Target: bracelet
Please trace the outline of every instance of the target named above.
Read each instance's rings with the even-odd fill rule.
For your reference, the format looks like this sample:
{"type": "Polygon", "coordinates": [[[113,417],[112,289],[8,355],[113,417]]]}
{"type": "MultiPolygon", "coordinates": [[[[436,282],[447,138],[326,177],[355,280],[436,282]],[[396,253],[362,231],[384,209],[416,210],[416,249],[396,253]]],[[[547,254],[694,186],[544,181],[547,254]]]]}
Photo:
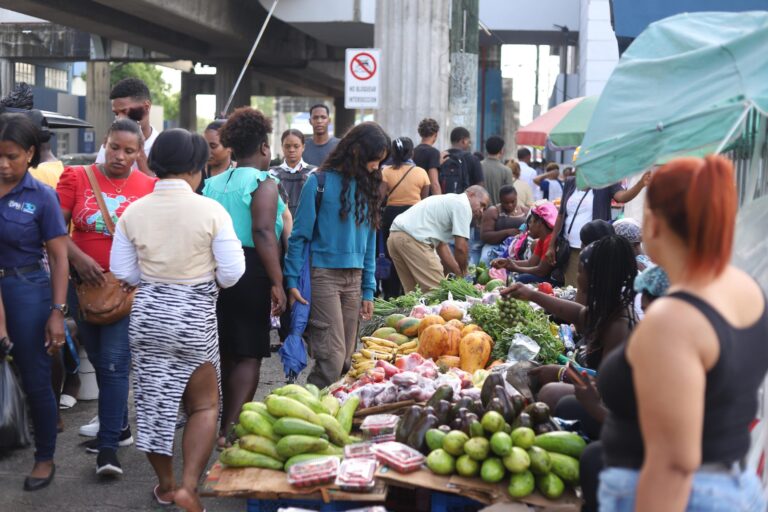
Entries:
{"type": "Polygon", "coordinates": [[[560,368],[557,375],[557,380],[560,382],[565,382],[564,380],[566,369],[564,366],[560,368]]]}

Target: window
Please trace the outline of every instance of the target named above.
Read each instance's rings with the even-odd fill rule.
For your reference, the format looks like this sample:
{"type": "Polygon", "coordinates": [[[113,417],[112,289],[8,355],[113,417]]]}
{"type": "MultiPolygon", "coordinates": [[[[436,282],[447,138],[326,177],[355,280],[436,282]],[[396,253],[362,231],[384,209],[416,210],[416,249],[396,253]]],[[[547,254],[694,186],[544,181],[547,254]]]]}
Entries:
{"type": "Polygon", "coordinates": [[[30,85],[35,85],[35,66],[32,64],[17,62],[15,64],[15,81],[17,84],[22,82],[26,83],[30,85]]]}
{"type": "Polygon", "coordinates": [[[59,69],[51,68],[45,68],[45,87],[53,89],[63,90],[65,91],[68,89],[67,84],[67,80],[68,76],[67,71],[59,69]]]}

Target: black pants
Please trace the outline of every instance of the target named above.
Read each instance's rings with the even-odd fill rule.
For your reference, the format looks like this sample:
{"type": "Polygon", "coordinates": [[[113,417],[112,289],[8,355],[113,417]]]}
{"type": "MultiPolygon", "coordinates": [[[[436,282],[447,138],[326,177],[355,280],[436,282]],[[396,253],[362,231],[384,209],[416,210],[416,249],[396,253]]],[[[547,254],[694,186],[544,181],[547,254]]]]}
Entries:
{"type": "MultiPolygon", "coordinates": [[[[387,247],[387,242],[389,237],[391,225],[396,217],[410,208],[410,206],[387,206],[384,210],[382,218],[382,224],[379,236],[383,237],[383,247],[385,256],[391,260],[387,247]]],[[[391,272],[389,278],[380,281],[381,288],[384,298],[398,297],[403,294],[403,288],[393,263],[391,267],[391,272]]],[[[377,250],[377,254],[381,251],[377,250]]]]}
{"type": "Polygon", "coordinates": [[[580,459],[580,484],[584,503],[582,508],[582,512],[598,512],[599,508],[598,499],[599,475],[604,467],[602,443],[598,441],[589,444],[584,451],[580,459]]]}

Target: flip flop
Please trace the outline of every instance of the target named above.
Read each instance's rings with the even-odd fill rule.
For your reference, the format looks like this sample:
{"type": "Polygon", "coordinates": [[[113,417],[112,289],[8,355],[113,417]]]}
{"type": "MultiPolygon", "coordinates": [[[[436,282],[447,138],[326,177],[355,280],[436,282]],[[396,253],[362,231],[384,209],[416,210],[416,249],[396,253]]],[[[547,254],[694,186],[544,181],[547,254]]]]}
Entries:
{"type": "Polygon", "coordinates": [[[153,488],[153,493],[155,500],[159,505],[164,506],[172,505],[174,503],[171,499],[171,501],[166,501],[161,499],[158,494],[159,484],[153,488]]]}
{"type": "Polygon", "coordinates": [[[66,394],[63,394],[60,396],[59,409],[64,410],[69,409],[75,406],[77,402],[76,398],[66,394]]]}

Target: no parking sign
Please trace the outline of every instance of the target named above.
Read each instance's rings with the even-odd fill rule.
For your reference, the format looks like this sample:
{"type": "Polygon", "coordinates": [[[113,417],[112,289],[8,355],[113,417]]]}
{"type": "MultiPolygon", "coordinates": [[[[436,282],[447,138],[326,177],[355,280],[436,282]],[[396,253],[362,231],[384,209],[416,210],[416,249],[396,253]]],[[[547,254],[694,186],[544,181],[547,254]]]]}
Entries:
{"type": "Polygon", "coordinates": [[[345,76],[345,109],[375,109],[379,107],[379,86],[380,64],[379,59],[380,49],[346,49],[345,76]]]}

